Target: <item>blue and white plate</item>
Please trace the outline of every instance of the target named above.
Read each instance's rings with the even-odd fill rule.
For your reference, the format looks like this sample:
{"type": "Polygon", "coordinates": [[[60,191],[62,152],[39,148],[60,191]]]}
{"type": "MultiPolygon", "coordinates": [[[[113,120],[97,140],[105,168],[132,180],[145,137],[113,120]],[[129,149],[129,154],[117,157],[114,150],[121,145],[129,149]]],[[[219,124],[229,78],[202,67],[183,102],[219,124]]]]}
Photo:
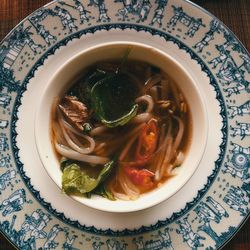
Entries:
{"type": "Polygon", "coordinates": [[[250,122],[250,59],[249,54],[233,34],[217,19],[189,1],[181,0],[66,0],[53,2],[37,10],[16,27],[0,44],[0,193],[0,229],[14,245],[21,249],[138,249],[167,249],[171,250],[188,249],[218,249],[233,235],[248,216],[249,210],[250,122]],[[208,140],[204,154],[196,172],[183,188],[166,201],[150,209],[132,213],[114,214],[89,208],[62,194],[57,186],[49,177],[40,160],[35,143],[34,134],[34,122],[37,106],[48,81],[63,63],[90,45],[113,41],[131,41],[131,40],[155,47],[167,53],[180,63],[198,83],[207,108],[208,120],[208,140]]]}

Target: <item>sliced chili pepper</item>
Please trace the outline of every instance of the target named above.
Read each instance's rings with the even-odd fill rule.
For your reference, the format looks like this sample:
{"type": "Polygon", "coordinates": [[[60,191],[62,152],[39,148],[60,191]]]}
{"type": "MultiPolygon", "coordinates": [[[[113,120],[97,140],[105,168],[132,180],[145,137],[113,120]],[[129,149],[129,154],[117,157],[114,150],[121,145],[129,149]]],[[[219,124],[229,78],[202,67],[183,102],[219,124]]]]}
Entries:
{"type": "Polygon", "coordinates": [[[146,169],[144,169],[138,170],[138,169],[127,166],[125,166],[124,169],[125,172],[131,181],[136,185],[143,186],[141,187],[147,188],[151,188],[154,184],[152,178],[154,175],[155,174],[146,169]]]}
{"type": "Polygon", "coordinates": [[[151,119],[146,125],[143,129],[141,134],[138,140],[138,145],[136,149],[135,156],[136,160],[144,160],[149,159],[154,152],[156,148],[158,139],[158,133],[157,120],[153,119],[151,119]]]}

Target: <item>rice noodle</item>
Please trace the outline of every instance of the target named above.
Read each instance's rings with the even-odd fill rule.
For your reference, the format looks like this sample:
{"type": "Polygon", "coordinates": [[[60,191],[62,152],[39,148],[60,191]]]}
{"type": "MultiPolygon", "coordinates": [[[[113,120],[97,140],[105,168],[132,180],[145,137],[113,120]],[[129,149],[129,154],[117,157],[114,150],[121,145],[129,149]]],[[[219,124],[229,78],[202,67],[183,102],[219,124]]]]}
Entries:
{"type": "Polygon", "coordinates": [[[131,189],[127,182],[126,178],[123,173],[119,173],[118,180],[120,185],[125,193],[126,194],[130,197],[129,198],[133,200],[138,198],[139,194],[139,192],[137,192],[131,189]]]}
{"type": "Polygon", "coordinates": [[[156,75],[152,77],[151,77],[145,82],[144,87],[142,92],[143,94],[147,93],[147,91],[153,87],[155,85],[161,81],[161,77],[160,75],[156,75]]]}
{"type": "Polygon", "coordinates": [[[168,176],[173,176],[174,175],[172,171],[173,171],[174,167],[173,164],[169,164],[167,168],[165,170],[165,176],[170,177],[168,176]]]}
{"type": "Polygon", "coordinates": [[[119,158],[119,161],[123,161],[128,152],[130,148],[137,138],[138,137],[135,137],[131,138],[122,151],[119,158]]]}
{"type": "Polygon", "coordinates": [[[128,133],[121,137],[113,136],[115,137],[111,138],[104,143],[102,142],[97,145],[94,151],[97,154],[101,154],[106,156],[111,155],[121,147],[125,143],[132,137],[142,128],[138,126],[129,131],[128,133]]]}
{"type": "Polygon", "coordinates": [[[159,179],[161,179],[163,177],[164,173],[170,173],[172,169],[174,166],[170,169],[170,163],[172,159],[175,154],[177,149],[179,146],[183,135],[184,129],[184,125],[180,118],[174,116],[174,120],[175,118],[178,122],[178,132],[174,141],[172,136],[170,136],[168,140],[167,145],[165,156],[163,162],[159,171],[159,179]]]}
{"type": "Polygon", "coordinates": [[[166,149],[164,158],[159,171],[159,179],[161,179],[163,177],[164,173],[168,167],[172,154],[171,156],[173,142],[173,138],[174,137],[170,136],[167,142],[167,147],[166,149]]]}
{"type": "Polygon", "coordinates": [[[86,135],[80,136],[83,138],[87,141],[88,141],[89,145],[89,147],[84,147],[81,142],[77,139],[75,135],[69,131],[68,130],[69,135],[79,148],[83,152],[81,152],[77,150],[79,153],[83,153],[84,154],[83,150],[84,152],[85,150],[85,154],[89,154],[93,152],[95,148],[95,140],[91,137],[86,135]]]}
{"type": "Polygon", "coordinates": [[[125,174],[124,177],[129,188],[139,195],[140,191],[139,190],[131,181],[125,174]]]}
{"type": "Polygon", "coordinates": [[[122,200],[129,201],[130,200],[128,196],[127,195],[116,191],[113,185],[110,185],[110,188],[109,188],[112,193],[113,194],[115,198],[122,200]]]}
{"type": "MultiPolygon", "coordinates": [[[[120,154],[119,161],[123,161],[129,150],[133,143],[134,143],[138,136],[138,133],[136,136],[136,134],[127,142],[126,146],[125,146],[120,154]]],[[[138,127],[137,128],[135,132],[135,133],[141,130],[145,125],[145,123],[142,124],[138,127]]]]}
{"type": "Polygon", "coordinates": [[[131,121],[131,123],[144,123],[148,121],[152,118],[152,114],[148,113],[143,113],[136,115],[131,121]]]}
{"type": "Polygon", "coordinates": [[[149,113],[152,112],[154,105],[154,103],[152,97],[149,95],[145,95],[138,97],[135,101],[136,103],[141,102],[145,102],[149,105],[147,105],[147,109],[146,109],[145,113],[149,113]]]}
{"type": "Polygon", "coordinates": [[[55,138],[55,142],[56,141],[60,143],[65,144],[66,142],[66,141],[63,135],[60,127],[58,123],[56,122],[54,122],[53,125],[52,129],[54,133],[55,138]]]}
{"type": "Polygon", "coordinates": [[[86,135],[80,132],[76,129],[64,119],[62,117],[62,120],[63,126],[72,132],[80,137],[81,137],[85,138],[86,136],[86,135]]]}
{"type": "Polygon", "coordinates": [[[178,124],[178,132],[175,138],[175,140],[173,146],[173,153],[175,153],[179,146],[181,142],[184,132],[184,125],[183,121],[178,117],[174,116],[172,117],[177,120],[178,124]]]}
{"type": "Polygon", "coordinates": [[[97,127],[91,130],[89,134],[92,136],[97,136],[108,130],[108,127],[104,126],[100,126],[98,127],[97,127]]]}
{"type": "Polygon", "coordinates": [[[63,119],[62,122],[64,127],[68,129],[69,130],[68,132],[70,136],[71,137],[72,137],[74,141],[78,143],[78,145],[81,144],[79,140],[74,136],[76,135],[73,135],[73,133],[86,140],[90,143],[90,148],[95,148],[95,142],[93,138],[87,135],[85,135],[79,132],[73,127],[63,119]]]}
{"type": "Polygon", "coordinates": [[[157,85],[153,87],[150,89],[150,94],[152,97],[155,103],[157,103],[158,100],[161,99],[162,93],[164,91],[162,86],[161,85],[157,85]]]}
{"type": "Polygon", "coordinates": [[[162,87],[160,95],[161,97],[161,99],[166,99],[168,98],[168,94],[169,90],[168,85],[169,81],[165,79],[164,78],[161,82],[161,87],[162,87]]]}
{"type": "MultiPolygon", "coordinates": [[[[58,121],[63,134],[65,139],[70,147],[74,150],[82,154],[87,154],[92,153],[95,147],[95,141],[91,137],[84,135],[82,135],[83,138],[89,142],[90,146],[86,148],[78,145],[72,140],[73,135],[71,133],[71,137],[70,136],[70,132],[67,132],[64,126],[65,126],[63,122],[62,123],[62,118],[59,118],[59,121],[58,121]]],[[[75,140],[77,139],[75,138],[74,138],[75,140]]]]}
{"type": "Polygon", "coordinates": [[[107,145],[106,142],[102,142],[100,143],[95,147],[95,151],[97,151],[101,149],[107,145]]]}
{"type": "Polygon", "coordinates": [[[122,141],[127,140],[129,139],[137,133],[142,127],[142,125],[140,125],[138,126],[133,128],[132,130],[122,137],[119,137],[115,136],[114,139],[110,140],[109,143],[110,144],[116,144],[122,141]]]}
{"type": "Polygon", "coordinates": [[[179,108],[180,108],[181,102],[183,98],[183,97],[179,95],[179,91],[178,89],[172,81],[171,84],[170,84],[173,95],[176,103],[178,107],[179,108]]]}
{"type": "Polygon", "coordinates": [[[55,144],[55,148],[58,153],[67,158],[70,159],[77,160],[75,161],[87,162],[91,164],[105,164],[110,160],[108,159],[110,158],[91,155],[80,154],[80,153],[73,150],[64,145],[56,143],[55,144]]]}
{"type": "Polygon", "coordinates": [[[158,99],[158,98],[157,94],[158,96],[157,92],[157,88],[154,87],[150,89],[150,94],[154,101],[156,102],[158,99]]]}
{"type": "Polygon", "coordinates": [[[181,150],[178,154],[174,163],[174,166],[178,166],[182,164],[185,158],[185,155],[181,150]]]}
{"type": "Polygon", "coordinates": [[[153,154],[155,155],[154,160],[152,165],[151,163],[151,168],[149,170],[153,171],[151,172],[156,172],[157,166],[160,162],[160,160],[159,160],[162,156],[163,153],[161,152],[165,150],[164,147],[165,146],[164,143],[166,134],[165,132],[166,128],[166,124],[163,124],[161,127],[161,131],[160,131],[158,147],[155,153],[153,154]]]}
{"type": "Polygon", "coordinates": [[[167,144],[170,139],[172,131],[172,123],[173,122],[169,121],[169,125],[167,133],[163,143],[162,149],[162,153],[160,153],[160,155],[157,166],[156,167],[155,176],[155,180],[158,181],[160,180],[162,176],[161,169],[164,166],[162,166],[164,159],[165,154],[167,149],[167,144]]]}

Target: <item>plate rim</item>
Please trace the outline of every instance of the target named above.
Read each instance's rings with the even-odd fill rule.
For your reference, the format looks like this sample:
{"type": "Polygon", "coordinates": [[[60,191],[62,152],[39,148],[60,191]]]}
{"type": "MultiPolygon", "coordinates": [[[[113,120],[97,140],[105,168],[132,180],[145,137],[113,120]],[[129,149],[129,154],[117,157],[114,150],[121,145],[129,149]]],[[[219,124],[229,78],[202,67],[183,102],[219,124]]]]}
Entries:
{"type": "MultiPolygon", "coordinates": [[[[250,56],[250,55],[248,51],[242,43],[238,38],[225,24],[212,14],[210,12],[196,4],[188,0],[182,0],[179,2],[186,2],[193,6],[193,7],[198,8],[201,12],[206,14],[213,18],[214,19],[218,20],[221,25],[226,28],[226,30],[230,32],[244,50],[244,51],[249,58],[250,56]]],[[[28,18],[32,16],[34,13],[35,12],[39,10],[47,7],[57,2],[57,0],[54,0],[37,9],[26,17],[13,28],[3,39],[0,43],[0,47],[4,41],[8,39],[8,38],[16,29],[22,23],[23,23],[28,20],[28,18]]],[[[238,226],[233,234],[231,234],[230,239],[229,239],[221,245],[221,249],[228,241],[230,241],[233,236],[239,231],[241,226],[247,221],[250,215],[250,211],[247,216],[244,217],[240,224],[240,226],[238,226]]],[[[12,113],[11,120],[11,124],[13,124],[13,115],[12,113]]],[[[170,36],[170,35],[165,32],[159,30],[159,32],[165,33],[170,36]]],[[[15,101],[14,108],[16,107],[16,99],[15,101]]],[[[192,52],[197,56],[199,55],[192,51],[192,52]]],[[[25,78],[30,74],[30,71],[25,78]]],[[[14,155],[14,150],[12,146],[13,153],[14,155]]],[[[173,39],[177,39],[178,38],[173,37],[173,39]]],[[[48,49],[51,50],[53,46],[48,49]]],[[[77,32],[73,34],[72,35],[79,33],[77,32]]],[[[43,55],[47,54],[48,51],[45,51],[47,52],[43,55]]],[[[144,28],[148,27],[148,28],[150,27],[146,26],[144,28]]],[[[46,210],[51,211],[46,208],[46,210]]],[[[3,233],[4,233],[2,230],[0,231],[3,233]]],[[[67,36],[70,37],[71,37],[71,35],[67,36]]],[[[133,24],[131,25],[135,25],[137,24],[133,24]]],[[[35,69],[34,73],[35,75],[35,71],[36,71],[35,69]]],[[[44,62],[46,59],[45,57],[44,62]]],[[[23,84],[25,81],[24,79],[23,84]]],[[[217,82],[216,79],[215,82],[217,82]]]]}
{"type": "Polygon", "coordinates": [[[35,199],[48,211],[52,213],[56,218],[61,220],[76,228],[90,233],[97,233],[107,236],[129,236],[137,234],[144,233],[155,230],[160,226],[171,223],[178,218],[189,212],[202,198],[209,190],[216,178],[219,172],[226,153],[228,134],[228,120],[223,95],[215,78],[209,69],[198,55],[196,54],[182,42],[170,35],[169,34],[158,31],[154,34],[151,33],[152,36],[157,35],[161,33],[166,42],[169,41],[174,43],[181,50],[183,50],[191,56],[191,60],[195,61],[201,66],[203,71],[207,74],[211,85],[216,93],[216,99],[219,103],[220,109],[220,114],[223,119],[222,123],[223,123],[221,130],[223,137],[219,149],[219,156],[215,163],[215,166],[211,175],[207,177],[207,182],[203,188],[197,191],[197,195],[191,201],[187,202],[184,208],[179,211],[172,214],[171,217],[164,220],[158,220],[154,225],[146,226],[142,225],[140,228],[131,230],[126,228],[122,231],[109,229],[104,230],[96,228],[91,232],[93,226],[85,226],[77,221],[67,218],[63,212],[58,212],[50,203],[45,201],[43,197],[40,196],[40,192],[34,188],[29,177],[25,175],[25,170],[23,169],[23,165],[18,154],[19,150],[16,139],[17,135],[16,128],[16,124],[18,120],[18,109],[22,104],[22,100],[23,94],[26,90],[29,82],[35,75],[36,71],[42,66],[50,56],[53,56],[56,50],[67,45],[72,40],[88,34],[103,30],[106,31],[113,28],[123,30],[128,29],[132,29],[138,32],[143,31],[150,32],[151,28],[138,25],[138,30],[136,29],[137,25],[133,24],[132,25],[128,24],[112,23],[111,25],[107,24],[94,26],[75,33],[53,46],[47,51],[44,54],[34,65],[25,78],[22,84],[22,87],[17,94],[13,108],[13,112],[11,116],[11,144],[13,153],[17,152],[15,159],[15,163],[21,174],[21,176],[26,186],[32,194],[35,199]],[[165,37],[171,38],[166,40],[165,37]],[[107,27],[109,26],[115,26],[113,27],[107,27]]]}

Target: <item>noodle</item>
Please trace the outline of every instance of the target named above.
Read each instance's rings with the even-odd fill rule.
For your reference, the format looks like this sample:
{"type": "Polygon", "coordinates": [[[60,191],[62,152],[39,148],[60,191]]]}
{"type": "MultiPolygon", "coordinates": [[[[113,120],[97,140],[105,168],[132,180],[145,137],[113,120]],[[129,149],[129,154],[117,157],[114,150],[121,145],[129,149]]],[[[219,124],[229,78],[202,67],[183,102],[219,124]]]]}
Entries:
{"type": "Polygon", "coordinates": [[[147,93],[148,89],[149,90],[155,85],[161,81],[161,77],[160,75],[156,75],[156,76],[150,78],[145,82],[144,87],[142,92],[143,94],[147,93]]]}
{"type": "Polygon", "coordinates": [[[161,153],[159,157],[158,163],[156,167],[155,176],[156,181],[159,181],[161,179],[162,175],[162,171],[161,171],[164,160],[164,157],[166,153],[167,148],[167,144],[169,140],[170,141],[172,130],[172,123],[169,123],[169,125],[165,140],[164,140],[161,153]]]}
{"type": "MultiPolygon", "coordinates": [[[[123,150],[120,154],[119,161],[123,161],[127,154],[130,148],[137,138],[137,136],[133,135],[135,136],[131,138],[127,143],[123,150]]],[[[141,124],[136,130],[136,132],[140,130],[144,125],[145,127],[145,123],[141,124]]]]}
{"type": "Polygon", "coordinates": [[[136,103],[141,102],[147,102],[148,105],[146,111],[145,109],[145,113],[151,113],[153,109],[154,105],[152,97],[148,95],[144,95],[140,97],[138,97],[135,101],[136,103]]]}
{"type": "Polygon", "coordinates": [[[92,155],[87,155],[81,154],[78,152],[72,150],[66,146],[61,144],[56,143],[55,146],[57,152],[63,156],[69,159],[72,159],[78,161],[87,162],[93,164],[104,164],[108,162],[109,160],[109,158],[92,155]]]}
{"type": "MultiPolygon", "coordinates": [[[[191,125],[187,125],[191,122],[189,107],[183,95],[170,77],[160,69],[147,63],[130,60],[121,63],[114,61],[100,62],[86,69],[77,79],[73,85],[60,99],[57,97],[52,107],[51,131],[53,136],[52,141],[59,160],[66,158],[68,164],[79,167],[80,174],[91,176],[84,176],[82,180],[92,181],[96,178],[100,183],[98,192],[105,197],[111,197],[122,200],[135,200],[143,193],[148,192],[162,185],[170,177],[174,175],[174,169],[184,162],[188,146],[191,125]],[[124,86],[129,86],[126,90],[124,86]]],[[[73,167],[72,176],[77,171],[73,167]]],[[[62,166],[63,175],[65,173],[62,166]]],[[[94,189],[92,194],[96,194],[94,189]]]]}
{"type": "Polygon", "coordinates": [[[148,113],[142,113],[138,115],[131,120],[131,123],[143,123],[147,122],[152,118],[152,114],[148,113]]]}
{"type": "MultiPolygon", "coordinates": [[[[59,120],[59,124],[63,133],[65,139],[70,147],[74,150],[82,154],[88,154],[92,152],[93,152],[95,146],[95,142],[94,141],[91,137],[87,136],[84,136],[85,139],[90,143],[90,147],[84,148],[77,145],[70,137],[70,132],[67,132],[61,120],[59,120]]],[[[73,137],[72,133],[71,136],[73,137]]]]}
{"type": "Polygon", "coordinates": [[[174,115],[174,120],[175,118],[178,122],[178,132],[175,139],[173,146],[172,152],[175,153],[176,153],[176,151],[180,144],[184,133],[184,124],[180,118],[175,116],[174,115]]]}
{"type": "Polygon", "coordinates": [[[94,128],[90,133],[91,136],[97,136],[108,130],[108,128],[104,126],[101,126],[94,128]]]}

